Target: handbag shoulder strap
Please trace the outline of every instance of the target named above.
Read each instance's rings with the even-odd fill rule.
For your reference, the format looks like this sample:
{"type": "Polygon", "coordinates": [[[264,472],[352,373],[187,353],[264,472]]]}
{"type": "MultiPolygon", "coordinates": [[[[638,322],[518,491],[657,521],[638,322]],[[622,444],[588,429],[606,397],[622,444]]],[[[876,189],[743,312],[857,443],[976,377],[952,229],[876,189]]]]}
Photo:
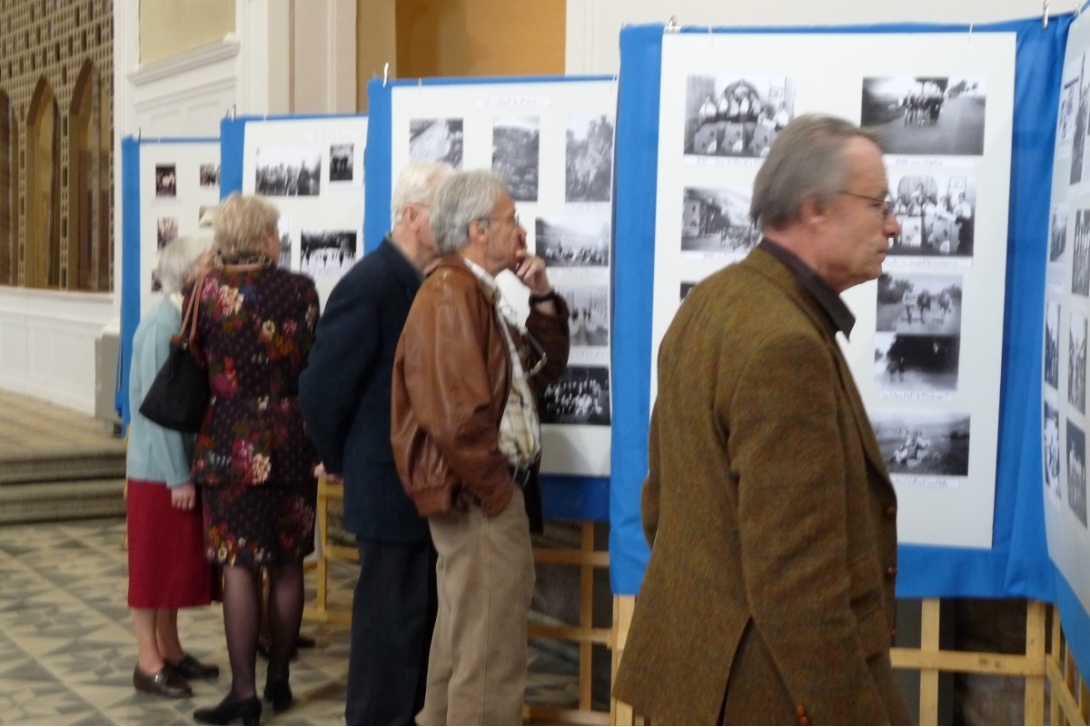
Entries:
{"type": "Polygon", "coordinates": [[[201,293],[207,274],[202,272],[195,281],[184,313],[180,331],[179,340],[193,350],[195,350],[195,341],[197,329],[197,310],[201,293]]]}

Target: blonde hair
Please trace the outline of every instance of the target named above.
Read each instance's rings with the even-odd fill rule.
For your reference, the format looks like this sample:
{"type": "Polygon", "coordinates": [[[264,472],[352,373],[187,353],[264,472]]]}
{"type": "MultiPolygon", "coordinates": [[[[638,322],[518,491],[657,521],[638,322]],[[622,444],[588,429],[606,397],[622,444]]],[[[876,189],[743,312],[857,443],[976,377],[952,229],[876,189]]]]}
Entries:
{"type": "Polygon", "coordinates": [[[277,207],[262,197],[234,193],[220,203],[213,223],[214,233],[214,251],[221,258],[229,260],[265,252],[263,233],[270,231],[276,236],[280,213],[277,207]]]}

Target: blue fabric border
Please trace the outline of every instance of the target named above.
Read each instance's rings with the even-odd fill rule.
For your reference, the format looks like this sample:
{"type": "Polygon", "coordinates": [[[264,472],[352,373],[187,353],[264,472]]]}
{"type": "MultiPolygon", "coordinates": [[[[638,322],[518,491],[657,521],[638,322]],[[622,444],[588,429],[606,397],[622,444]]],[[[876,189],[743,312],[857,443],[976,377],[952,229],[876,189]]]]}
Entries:
{"type": "Polygon", "coordinates": [[[122,141],[121,171],[122,175],[122,260],[121,283],[121,337],[115,395],[115,406],[126,428],[131,419],[128,394],[128,375],[132,352],[132,341],[140,316],[140,194],[140,142],[132,137],[124,137],[122,141]]]}
{"type": "Polygon", "coordinates": [[[367,86],[369,118],[365,164],[365,220],[364,243],[365,252],[371,252],[381,244],[391,224],[390,205],[392,194],[392,161],[391,156],[392,142],[392,101],[391,86],[383,83],[381,79],[371,79],[367,86]]]}
{"type": "MultiPolygon", "coordinates": [[[[369,116],[367,155],[365,164],[366,180],[365,249],[370,251],[379,245],[389,228],[392,184],[392,89],[416,86],[465,86],[495,84],[558,83],[594,80],[611,80],[611,76],[534,76],[530,77],[497,77],[406,79],[388,81],[385,85],[381,79],[372,79],[367,85],[369,116]]],[[[547,518],[606,521],[609,517],[610,478],[543,475],[541,481],[544,514],[547,518]]],[[[619,417],[615,413],[612,426],[617,427],[619,417]]]]}
{"type": "MultiPolygon", "coordinates": [[[[1044,534],[1040,448],[1040,371],[1045,251],[1057,99],[1062,77],[1063,54],[1071,15],[1053,17],[1046,31],[1039,18],[975,26],[972,32],[1015,32],[1017,37],[1011,197],[997,485],[992,549],[980,550],[901,546],[898,594],[903,597],[1015,596],[1053,601],[1054,591],[1044,534]]],[[[611,501],[611,579],[615,594],[636,594],[649,556],[639,517],[639,493],[647,468],[647,437],[649,414],[651,301],[653,281],[655,209],[645,201],[656,199],[659,92],[663,25],[629,27],[622,30],[617,149],[616,239],[624,242],[616,251],[617,309],[626,313],[615,321],[614,365],[615,409],[611,501]]],[[[731,33],[843,33],[970,32],[967,25],[900,24],[844,27],[713,29],[731,33]]],[[[680,33],[709,33],[709,28],[685,28],[680,33]]]]}

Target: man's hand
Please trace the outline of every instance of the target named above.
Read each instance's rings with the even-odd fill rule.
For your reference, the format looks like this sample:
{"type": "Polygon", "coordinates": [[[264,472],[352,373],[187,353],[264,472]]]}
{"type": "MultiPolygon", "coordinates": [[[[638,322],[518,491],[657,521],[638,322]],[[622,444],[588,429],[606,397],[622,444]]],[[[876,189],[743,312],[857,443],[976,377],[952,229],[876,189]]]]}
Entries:
{"type": "Polygon", "coordinates": [[[533,255],[524,249],[516,252],[517,263],[514,272],[521,282],[528,287],[533,295],[546,295],[552,290],[547,276],[545,263],[543,259],[533,255]]]}
{"type": "Polygon", "coordinates": [[[196,486],[191,482],[187,482],[183,484],[170,489],[172,506],[176,509],[184,511],[190,511],[194,509],[196,502],[196,486]]]}

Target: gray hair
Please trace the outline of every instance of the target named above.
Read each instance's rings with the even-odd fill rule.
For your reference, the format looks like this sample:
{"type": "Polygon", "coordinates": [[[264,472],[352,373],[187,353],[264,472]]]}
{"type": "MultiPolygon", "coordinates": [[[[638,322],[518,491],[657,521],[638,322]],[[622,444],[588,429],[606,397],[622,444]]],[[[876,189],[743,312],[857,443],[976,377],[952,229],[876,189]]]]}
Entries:
{"type": "Polygon", "coordinates": [[[439,188],[455,170],[450,164],[439,162],[423,162],[410,164],[399,176],[391,198],[391,218],[393,226],[401,223],[405,206],[412,204],[427,206],[431,205],[439,188]]]}
{"type": "Polygon", "coordinates": [[[277,207],[262,197],[233,193],[220,204],[213,223],[214,233],[214,249],[217,255],[225,259],[230,260],[257,253],[263,253],[265,243],[262,236],[267,230],[277,234],[277,225],[280,214],[277,207]]]}
{"type": "Polygon", "coordinates": [[[848,165],[843,152],[846,142],[854,137],[861,137],[881,146],[881,136],[876,130],[859,127],[848,121],[836,117],[817,114],[800,115],[780,132],[754,181],[750,217],[759,228],[779,228],[798,219],[803,201],[808,195],[817,195],[822,201],[841,191],[849,173],[848,165]]]}
{"type": "Polygon", "coordinates": [[[168,243],[160,253],[155,272],[166,295],[181,291],[184,286],[196,277],[196,264],[199,257],[212,247],[212,238],[205,236],[188,236],[177,238],[168,243]]]}
{"type": "Polygon", "coordinates": [[[471,222],[489,218],[501,196],[506,192],[506,184],[493,172],[481,170],[455,173],[450,176],[440,189],[433,203],[431,217],[431,223],[439,252],[445,255],[461,250],[468,242],[469,226],[471,222]]]}

